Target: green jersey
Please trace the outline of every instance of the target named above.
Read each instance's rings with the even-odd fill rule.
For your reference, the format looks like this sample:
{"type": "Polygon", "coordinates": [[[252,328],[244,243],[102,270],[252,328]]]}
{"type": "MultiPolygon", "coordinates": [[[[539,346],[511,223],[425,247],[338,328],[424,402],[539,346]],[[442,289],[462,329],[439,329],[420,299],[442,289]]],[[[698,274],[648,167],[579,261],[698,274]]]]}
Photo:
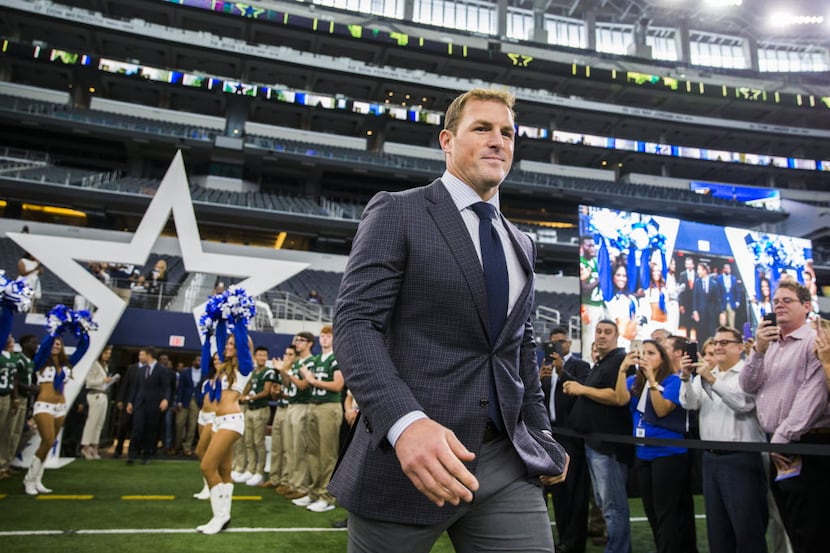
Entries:
{"type": "MultiPolygon", "coordinates": [[[[590,276],[587,280],[588,285],[599,281],[598,266],[596,258],[587,259],[583,257],[580,257],[580,262],[581,268],[585,268],[590,272],[590,276]]],[[[590,298],[583,298],[583,303],[587,305],[596,306],[603,306],[603,301],[602,292],[599,285],[596,285],[590,292],[590,298]]]]}
{"type": "MultiPolygon", "coordinates": [[[[259,394],[264,390],[266,382],[276,382],[276,370],[267,367],[260,371],[254,371],[251,376],[250,383],[250,391],[251,395],[259,394]]],[[[263,408],[268,406],[269,399],[267,396],[247,403],[250,409],[256,409],[263,408]]]]}
{"type": "MultiPolygon", "coordinates": [[[[299,390],[293,382],[288,382],[285,388],[288,399],[290,404],[306,404],[310,402],[311,392],[310,386],[304,390],[299,390]]],[[[303,378],[300,368],[304,366],[313,372],[314,368],[314,356],[310,356],[304,359],[295,361],[292,365],[289,373],[296,378],[302,380],[303,378]]]]}
{"type": "MultiPolygon", "coordinates": [[[[334,380],[334,374],[338,369],[337,362],[332,352],[325,355],[314,356],[315,364],[312,372],[318,380],[322,381],[331,382],[334,380]]],[[[341,392],[334,392],[320,388],[315,387],[311,387],[311,403],[318,403],[341,402],[341,392]]]]}
{"type": "Polygon", "coordinates": [[[14,389],[14,382],[17,369],[18,355],[7,351],[2,351],[0,354],[0,396],[6,396],[11,394],[14,389]]]}
{"type": "Polygon", "coordinates": [[[17,379],[19,388],[28,388],[32,386],[33,382],[34,367],[33,360],[29,358],[21,352],[17,357],[17,379]]]}

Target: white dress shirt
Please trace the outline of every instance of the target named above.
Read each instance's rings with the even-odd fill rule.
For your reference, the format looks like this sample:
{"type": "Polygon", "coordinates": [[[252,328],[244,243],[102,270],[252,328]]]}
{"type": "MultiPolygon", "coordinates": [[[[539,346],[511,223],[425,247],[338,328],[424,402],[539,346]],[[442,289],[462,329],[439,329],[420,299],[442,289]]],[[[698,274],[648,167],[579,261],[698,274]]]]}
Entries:
{"type": "Polygon", "coordinates": [[[746,363],[742,360],[726,371],[716,370],[711,371],[716,381],[711,385],[698,375],[688,381],[681,383],[680,394],[681,405],[687,409],[699,410],[699,423],[701,439],[714,441],[737,442],[765,442],[766,438],[757,420],[753,397],[742,390],[739,383],[740,373],[746,363]]]}

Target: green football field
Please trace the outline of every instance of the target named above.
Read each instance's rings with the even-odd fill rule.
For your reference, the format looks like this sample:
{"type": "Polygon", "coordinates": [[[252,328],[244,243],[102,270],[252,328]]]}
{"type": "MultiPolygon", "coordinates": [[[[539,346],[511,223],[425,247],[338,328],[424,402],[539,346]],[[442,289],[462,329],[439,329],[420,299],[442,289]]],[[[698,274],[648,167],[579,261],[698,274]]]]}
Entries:
{"type": "MultiPolygon", "coordinates": [[[[80,459],[61,469],[45,471],[44,484],[54,490],[53,494],[29,497],[22,490],[22,473],[17,473],[10,479],[0,481],[0,548],[7,553],[29,552],[138,553],[213,551],[304,553],[346,552],[347,531],[332,528],[332,522],[346,517],[346,512],[341,508],[317,515],[299,507],[268,489],[239,485],[235,486],[231,528],[217,536],[203,536],[195,531],[195,526],[210,520],[209,502],[192,499],[192,494],[200,489],[202,484],[198,464],[193,460],[158,460],[146,465],[126,465],[123,460],[84,461],[80,459]]],[[[654,550],[649,528],[644,519],[640,499],[631,499],[633,553],[646,553],[654,550]]],[[[700,553],[708,552],[705,539],[705,521],[698,516],[698,546],[700,553]]],[[[436,544],[432,551],[438,553],[454,551],[445,535],[436,544]]],[[[604,548],[589,544],[589,553],[600,553],[604,548]]],[[[700,497],[696,501],[696,512],[703,513],[700,497]]],[[[395,551],[394,544],[390,544],[390,553],[395,551]]]]}

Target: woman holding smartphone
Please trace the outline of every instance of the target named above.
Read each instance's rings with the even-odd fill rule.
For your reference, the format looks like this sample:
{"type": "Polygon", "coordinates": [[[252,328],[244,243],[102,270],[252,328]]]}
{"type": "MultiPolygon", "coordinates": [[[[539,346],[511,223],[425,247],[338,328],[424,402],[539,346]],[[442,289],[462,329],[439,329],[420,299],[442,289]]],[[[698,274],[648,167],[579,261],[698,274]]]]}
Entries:
{"type": "MultiPolygon", "coordinates": [[[[691,462],[687,448],[672,446],[638,445],[636,449],[637,462],[635,466],[645,512],[652,530],[658,553],[697,553],[693,503],[690,486],[691,462]]],[[[667,352],[654,340],[645,340],[640,348],[632,350],[621,363],[615,390],[618,404],[629,403],[635,436],[643,438],[661,438],[682,439],[686,421],[686,411],[680,407],[679,393],[681,381],[672,369],[672,364],[667,352]],[[636,375],[625,377],[632,366],[637,367],[636,375]]]]}
{"type": "Polygon", "coordinates": [[[86,460],[97,460],[101,459],[98,449],[100,437],[106,417],[109,400],[107,393],[109,384],[118,378],[109,376],[109,368],[108,364],[112,353],[112,346],[107,346],[90,368],[85,381],[87,401],[89,407],[86,421],[83,428],[81,443],[82,447],[81,453],[86,460]]]}

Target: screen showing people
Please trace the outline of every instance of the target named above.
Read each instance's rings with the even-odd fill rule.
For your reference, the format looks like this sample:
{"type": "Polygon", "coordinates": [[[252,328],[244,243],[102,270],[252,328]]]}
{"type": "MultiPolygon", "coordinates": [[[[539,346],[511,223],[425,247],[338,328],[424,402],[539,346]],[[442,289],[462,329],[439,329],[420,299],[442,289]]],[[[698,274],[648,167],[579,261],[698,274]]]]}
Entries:
{"type": "Polygon", "coordinates": [[[628,348],[632,340],[649,338],[654,330],[661,329],[700,342],[713,335],[720,325],[736,328],[755,328],[764,315],[772,312],[771,293],[782,279],[792,279],[810,287],[816,298],[811,241],[804,239],[737,228],[697,223],[673,218],[618,210],[594,206],[580,206],[580,307],[583,351],[589,351],[596,323],[605,318],[617,322],[620,334],[620,346],[628,348]]]}

